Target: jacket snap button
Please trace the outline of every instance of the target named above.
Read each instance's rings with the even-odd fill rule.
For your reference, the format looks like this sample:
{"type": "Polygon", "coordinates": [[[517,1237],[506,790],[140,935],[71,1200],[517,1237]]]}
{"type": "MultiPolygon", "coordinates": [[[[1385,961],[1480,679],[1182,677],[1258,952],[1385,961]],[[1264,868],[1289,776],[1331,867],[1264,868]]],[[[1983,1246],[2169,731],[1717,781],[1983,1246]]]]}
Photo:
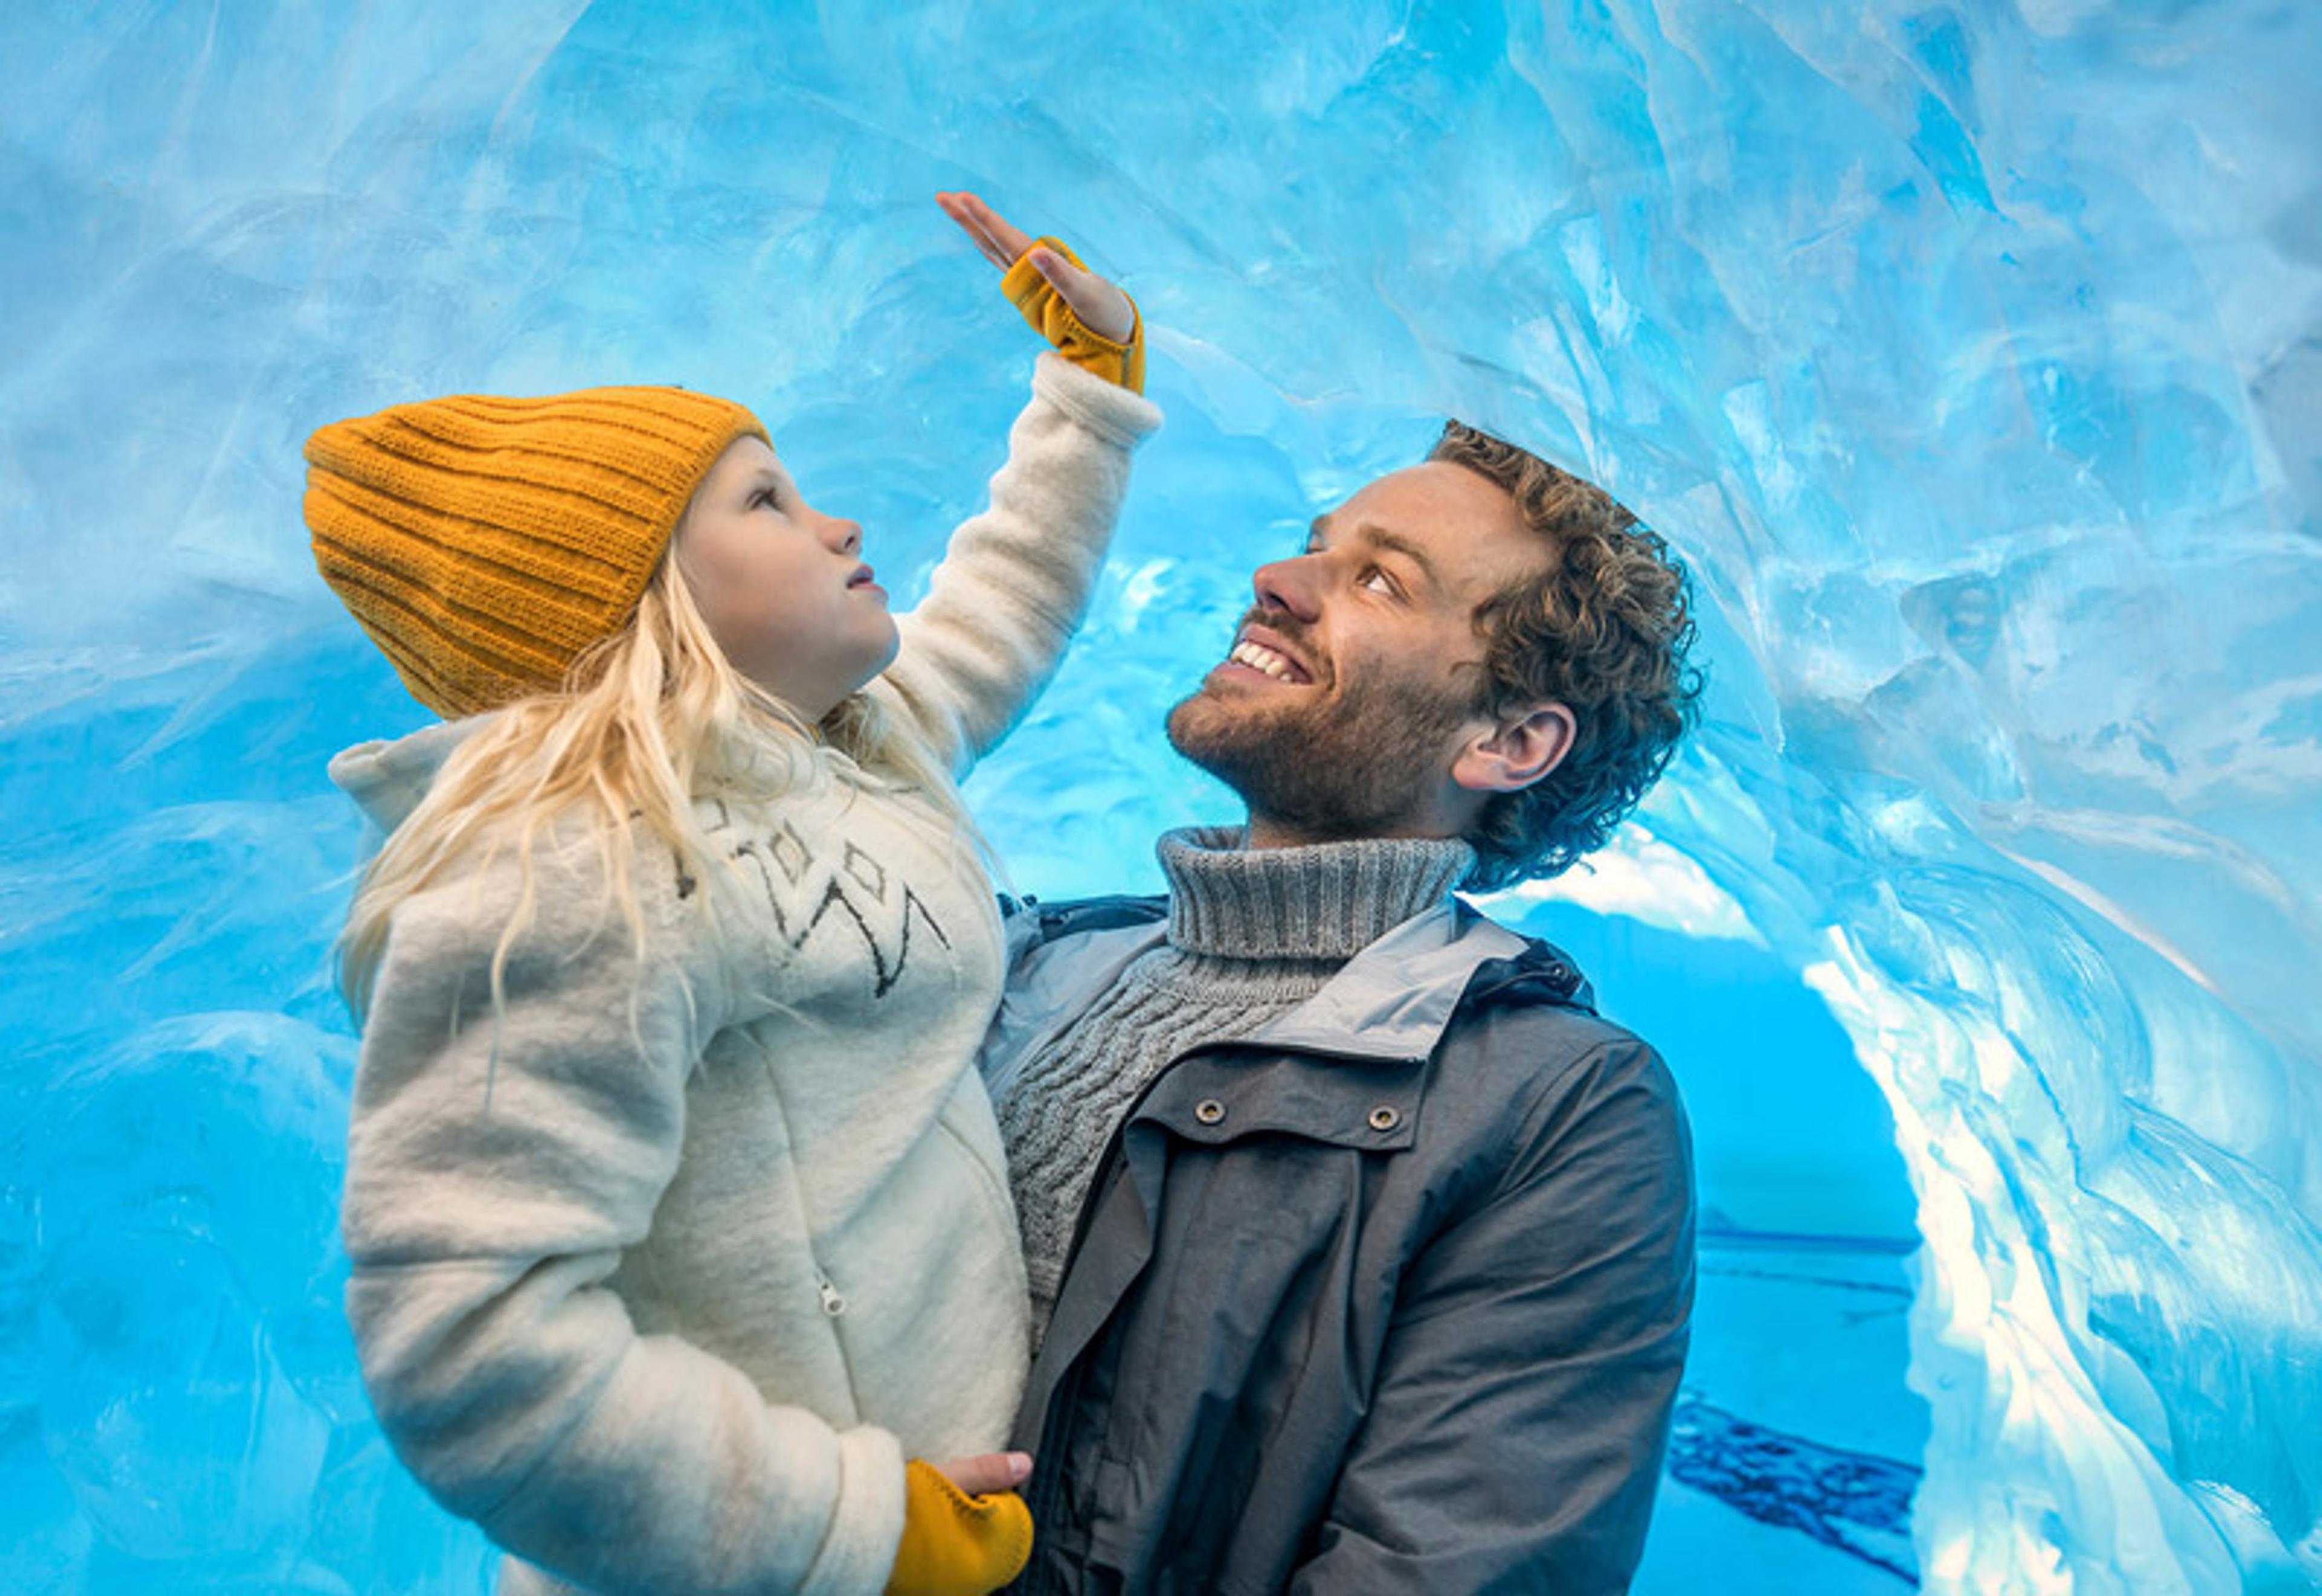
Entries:
{"type": "Polygon", "coordinates": [[[1381,1132],[1392,1131],[1400,1124],[1402,1117],[1396,1109],[1390,1106],[1382,1105],[1373,1109],[1369,1115],[1368,1123],[1374,1130],[1381,1132]]]}
{"type": "Polygon", "coordinates": [[[1226,1115],[1226,1106],[1217,1099],[1203,1099],[1195,1107],[1194,1117],[1202,1125],[1213,1126],[1222,1121],[1226,1115]]]}

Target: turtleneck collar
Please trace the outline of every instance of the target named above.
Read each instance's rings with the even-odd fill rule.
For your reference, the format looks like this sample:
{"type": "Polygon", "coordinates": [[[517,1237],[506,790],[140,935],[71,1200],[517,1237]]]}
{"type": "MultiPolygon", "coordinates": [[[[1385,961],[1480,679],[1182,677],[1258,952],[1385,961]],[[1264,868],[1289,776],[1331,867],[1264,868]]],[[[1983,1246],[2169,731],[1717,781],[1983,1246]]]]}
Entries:
{"type": "Polygon", "coordinates": [[[1164,834],[1156,851],[1170,888],[1169,942],[1180,952],[1206,961],[1345,961],[1393,928],[1440,901],[1474,866],[1471,845],[1458,839],[1365,839],[1277,849],[1248,849],[1240,827],[1197,827],[1164,834]]]}

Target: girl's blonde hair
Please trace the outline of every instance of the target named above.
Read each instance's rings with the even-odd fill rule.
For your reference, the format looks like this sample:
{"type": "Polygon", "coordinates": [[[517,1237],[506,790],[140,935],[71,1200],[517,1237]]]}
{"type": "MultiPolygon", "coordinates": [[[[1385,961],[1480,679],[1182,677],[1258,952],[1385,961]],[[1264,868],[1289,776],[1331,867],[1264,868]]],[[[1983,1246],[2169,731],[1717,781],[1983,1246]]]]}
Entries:
{"type": "Polygon", "coordinates": [[[411,897],[455,877],[472,875],[510,846],[520,858],[519,899],[497,944],[491,969],[492,1007],[499,1012],[508,952],[534,918],[533,850],[550,830],[575,821],[599,853],[609,898],[617,904],[641,953],[645,932],[632,875],[641,839],[668,849],[683,875],[715,884],[711,845],[693,813],[696,798],[776,792],[800,780],[818,755],[818,740],[851,759],[873,785],[919,789],[982,851],[952,781],[927,747],[867,692],[856,691],[815,725],[733,667],[709,631],[671,552],[665,552],[626,627],[580,656],[558,689],[511,702],[451,755],[418,807],[395,829],[363,873],[340,945],[340,988],[359,1022],[366,1016],[394,913],[411,897]]]}

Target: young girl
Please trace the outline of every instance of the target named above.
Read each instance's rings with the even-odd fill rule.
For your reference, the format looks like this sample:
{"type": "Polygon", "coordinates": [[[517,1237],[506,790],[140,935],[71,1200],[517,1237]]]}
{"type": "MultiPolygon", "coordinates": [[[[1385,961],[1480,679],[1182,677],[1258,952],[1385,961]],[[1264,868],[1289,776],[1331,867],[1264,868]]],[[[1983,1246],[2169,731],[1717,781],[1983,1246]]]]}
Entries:
{"type": "Polygon", "coordinates": [[[1008,272],[1002,287],[1062,352],[1043,355],[986,511],[957,529],[924,605],[897,623],[860,554],[861,528],[809,507],[746,410],[681,389],[606,388],[544,399],[445,398],[323,428],[310,442],[306,514],[323,572],[441,725],[341,755],[332,774],[389,833],[354,903],[343,950],[347,993],[363,1024],[344,1208],[350,1318],[374,1408],[398,1455],[437,1498],[506,1547],[502,1591],[988,1591],[1013,1577],[1030,1545],[1019,1458],[991,1458],[1012,1420],[1027,1363],[1026,1286],[993,1114],[970,1064],[1003,971],[996,905],[950,781],[1001,737],[1043,683],[1077,622],[1119,508],[1132,447],[1158,423],[1141,387],[1141,329],[1127,298],[1047,240],[1038,248],[969,196],[942,202],[1008,272]]]}

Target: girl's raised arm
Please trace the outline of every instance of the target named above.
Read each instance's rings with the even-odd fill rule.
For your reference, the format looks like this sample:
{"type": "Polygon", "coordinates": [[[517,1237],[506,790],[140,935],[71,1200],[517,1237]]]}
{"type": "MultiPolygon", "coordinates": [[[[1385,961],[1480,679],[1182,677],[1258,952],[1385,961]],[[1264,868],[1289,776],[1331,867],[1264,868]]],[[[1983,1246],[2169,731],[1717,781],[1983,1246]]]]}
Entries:
{"type": "Polygon", "coordinates": [[[1002,290],[1056,347],[1035,368],[1032,399],[1010,429],[1009,461],[992,479],[988,507],[956,528],[923,603],[900,619],[901,652],[873,690],[887,695],[915,722],[952,773],[959,776],[1011,728],[1048,679],[1082,619],[1125,495],[1131,451],[1159,424],[1160,412],[1141,396],[1143,325],[1129,298],[1050,239],[1034,242],[971,196],[943,196],[939,200],[992,263],[1006,267],[1002,290]]]}

